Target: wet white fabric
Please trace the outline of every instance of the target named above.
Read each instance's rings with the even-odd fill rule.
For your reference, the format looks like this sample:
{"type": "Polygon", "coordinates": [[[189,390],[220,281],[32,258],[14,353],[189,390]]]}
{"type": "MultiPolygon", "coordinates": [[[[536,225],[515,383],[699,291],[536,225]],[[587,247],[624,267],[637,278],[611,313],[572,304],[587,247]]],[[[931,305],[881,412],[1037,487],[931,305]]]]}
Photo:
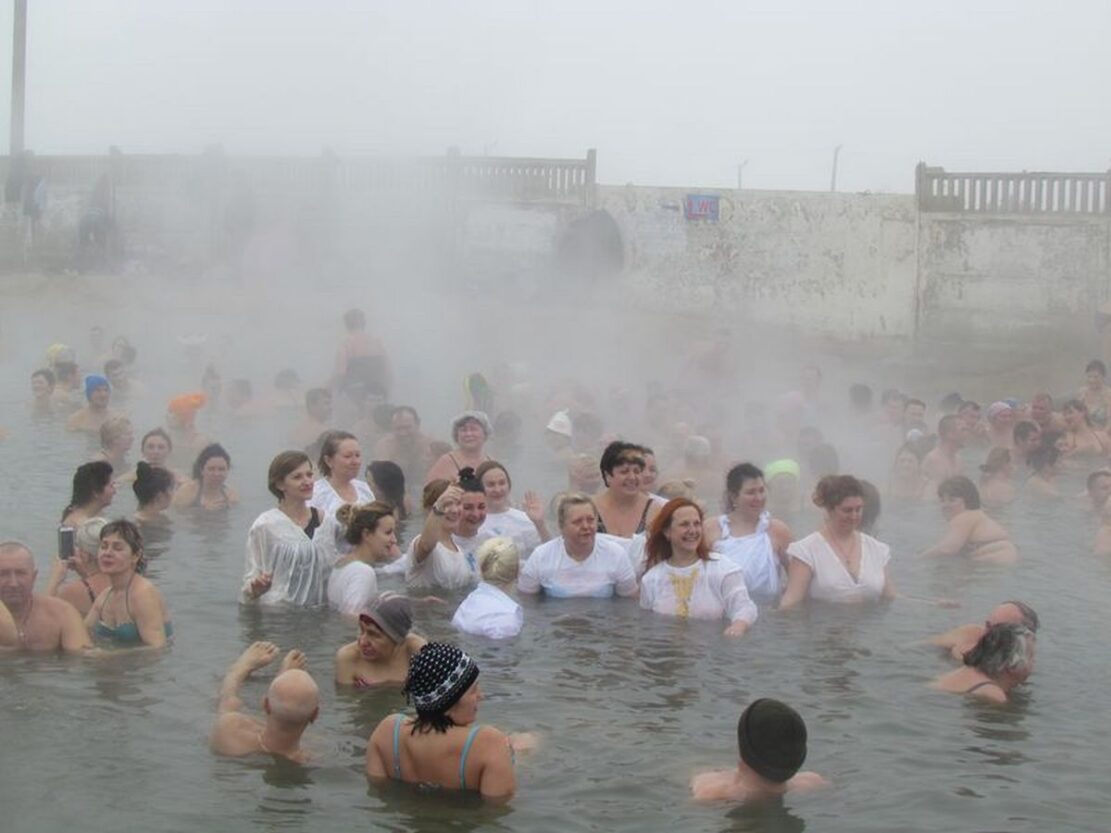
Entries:
{"type": "Polygon", "coordinates": [[[480,545],[494,536],[484,532],[481,527],[474,536],[466,537],[452,534],[452,540],[462,555],[468,567],[477,578],[481,578],[476,554],[480,545]]]}
{"type": "Polygon", "coordinates": [[[488,513],[486,519],[479,532],[490,537],[509,537],[517,546],[521,560],[527,559],[533,550],[541,543],[540,536],[535,525],[523,511],[511,507],[504,512],[498,513],[488,513]]]}
{"type": "Polygon", "coordinates": [[[733,537],[727,515],[719,516],[721,535],[712,548],[742,568],[749,593],[758,600],[776,600],[783,590],[780,566],[769,532],[771,517],[768,511],[761,513],[755,532],[747,535],[733,537]]]}
{"type": "Polygon", "coordinates": [[[262,513],[251,526],[247,536],[245,573],[241,589],[241,601],[252,601],[247,592],[250,583],[262,573],[270,573],[272,578],[271,589],[254,600],[264,604],[289,603],[302,606],[324,605],[326,594],[326,586],[331,563],[327,548],[308,538],[303,530],[279,509],[275,508],[262,513]]]}
{"type": "Polygon", "coordinates": [[[527,593],[537,593],[542,589],[548,595],[554,597],[609,597],[616,593],[621,596],[634,596],[637,587],[636,578],[625,547],[600,535],[596,537],[594,548],[588,557],[580,561],[573,559],[568,553],[561,536],[539,546],[523,566],[518,581],[518,590],[527,593]]]}
{"type": "Polygon", "coordinates": [[[378,587],[377,578],[373,567],[361,561],[352,561],[333,569],[328,579],[327,594],[329,607],[345,614],[354,615],[367,606],[378,596],[378,587]]]}
{"type": "Polygon", "coordinates": [[[502,590],[489,583],[481,582],[462,602],[453,616],[452,625],[461,632],[496,639],[510,638],[519,634],[523,626],[524,616],[521,606],[502,590]]]}
{"type": "Polygon", "coordinates": [[[789,555],[810,567],[812,574],[809,590],[810,598],[829,602],[850,603],[879,599],[885,585],[885,569],[890,559],[890,547],[864,533],[859,533],[861,541],[861,558],[858,579],[854,580],[825,537],[819,532],[815,532],[789,546],[787,551],[789,555]]]}
{"type": "Polygon", "coordinates": [[[420,539],[419,534],[411,544],[406,554],[408,564],[405,575],[407,586],[411,589],[432,589],[455,590],[466,588],[478,582],[478,572],[472,569],[462,551],[452,551],[441,542],[437,542],[434,548],[423,561],[418,563],[414,553],[416,544],[420,539]]]}
{"type": "Polygon", "coordinates": [[[666,562],[661,562],[646,572],[641,581],[640,607],[659,613],[682,618],[715,619],[725,618],[731,622],[742,621],[751,624],[757,620],[758,611],[746,588],[743,570],[734,562],[712,553],[709,560],[682,567],[675,567],[666,562]]]}
{"type": "MultiPolygon", "coordinates": [[[[313,495],[309,503],[320,511],[323,517],[330,517],[347,502],[337,493],[332,485],[324,477],[314,481],[313,495]]],[[[374,495],[368,484],[363,480],[356,478],[351,481],[357,493],[356,504],[368,503],[374,500],[374,495]]]]}

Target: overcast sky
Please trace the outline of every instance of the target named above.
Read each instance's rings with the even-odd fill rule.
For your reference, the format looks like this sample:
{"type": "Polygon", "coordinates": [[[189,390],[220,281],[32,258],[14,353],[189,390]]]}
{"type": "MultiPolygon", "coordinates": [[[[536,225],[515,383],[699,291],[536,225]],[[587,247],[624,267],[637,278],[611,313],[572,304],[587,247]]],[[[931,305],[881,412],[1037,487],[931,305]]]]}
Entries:
{"type": "MultiPolygon", "coordinates": [[[[27,145],[40,153],[98,153],[114,143],[131,152],[193,152],[218,141],[231,153],[316,155],[326,145],[341,154],[439,154],[455,144],[466,154],[580,157],[595,146],[602,182],[734,187],[738,162],[748,158],[743,184],[753,188],[828,189],[833,146],[842,144],[839,190],[912,191],[914,165],[919,159],[954,170],[1107,170],[1111,162],[1111,0],[976,2],[881,0],[857,3],[792,0],[773,2],[592,2],[575,0],[468,2],[300,0],[29,0],[27,145]]],[[[11,61],[12,0],[0,0],[2,79],[11,61]]],[[[8,136],[9,90],[2,84],[2,137],[8,136]]]]}

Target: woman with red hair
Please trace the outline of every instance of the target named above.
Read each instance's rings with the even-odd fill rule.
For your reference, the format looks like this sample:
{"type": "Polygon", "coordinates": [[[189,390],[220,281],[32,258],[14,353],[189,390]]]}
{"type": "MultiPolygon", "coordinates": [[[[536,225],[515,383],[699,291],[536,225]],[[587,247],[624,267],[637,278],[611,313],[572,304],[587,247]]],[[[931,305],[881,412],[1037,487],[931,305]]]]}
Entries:
{"type": "Polygon", "coordinates": [[[757,610],[748,593],[742,569],[730,560],[710,552],[703,531],[703,512],[697,504],[687,498],[675,498],[667,503],[652,522],[646,544],[647,568],[641,582],[640,604],[642,608],[663,614],[684,618],[718,619],[725,615],[731,624],[724,632],[726,636],[741,637],[756,620],[757,610]]]}

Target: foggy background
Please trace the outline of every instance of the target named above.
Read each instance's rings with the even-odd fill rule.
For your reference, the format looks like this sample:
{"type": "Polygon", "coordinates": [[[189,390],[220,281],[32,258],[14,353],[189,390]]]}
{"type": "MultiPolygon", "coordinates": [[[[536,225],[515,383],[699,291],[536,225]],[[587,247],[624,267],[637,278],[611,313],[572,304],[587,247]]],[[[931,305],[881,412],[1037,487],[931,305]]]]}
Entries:
{"type": "MultiPolygon", "coordinates": [[[[1104,170],[1111,166],[1111,110],[1104,87],[1111,74],[1111,3],[1091,2],[774,3],[559,2],[405,3],[176,0],[147,1],[31,0],[28,23],[27,146],[40,154],[101,154],[113,143],[128,153],[197,153],[206,145],[222,143],[229,154],[316,155],[326,146],[340,154],[439,155],[454,144],[466,155],[581,157],[589,146],[599,149],[599,182],[733,187],[743,160],[745,188],[826,190],[834,145],[842,144],[838,190],[912,192],[914,164],[922,160],[954,170],[1104,170]]],[[[0,3],[0,64],[7,79],[11,58],[11,2],[0,3]]],[[[0,130],[8,130],[9,88],[0,88],[0,130]]]]}

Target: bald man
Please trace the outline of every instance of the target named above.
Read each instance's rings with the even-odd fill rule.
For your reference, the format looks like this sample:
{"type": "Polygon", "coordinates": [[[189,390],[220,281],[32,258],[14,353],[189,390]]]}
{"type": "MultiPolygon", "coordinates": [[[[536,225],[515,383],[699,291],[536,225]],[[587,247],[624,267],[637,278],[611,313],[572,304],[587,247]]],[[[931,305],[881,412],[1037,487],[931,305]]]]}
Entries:
{"type": "Polygon", "coordinates": [[[278,646],[268,642],[255,642],[244,651],[228,670],[221,687],[217,718],[210,735],[210,747],[215,754],[232,757],[243,757],[256,754],[270,754],[301,763],[308,761],[309,753],[301,747],[301,738],[307,726],[315,720],[319,711],[319,690],[313,679],[304,669],[307,663],[305,656],[300,650],[291,650],[286,655],[262,702],[266,720],[262,721],[241,712],[240,689],[251,673],[273,662],[279,652],[278,646]]]}
{"type": "Polygon", "coordinates": [[[962,625],[929,640],[929,644],[938,646],[949,652],[952,657],[958,661],[963,661],[964,654],[973,648],[989,627],[1000,624],[1018,624],[1026,627],[1036,634],[1039,624],[1038,614],[1029,606],[1020,601],[1008,601],[994,607],[984,625],[974,624],[962,625]]]}
{"type": "Polygon", "coordinates": [[[72,605],[59,598],[34,593],[34,585],[38,574],[32,553],[24,544],[9,541],[0,543],[0,600],[10,613],[15,625],[14,640],[10,633],[6,636],[0,631],[0,643],[6,647],[35,652],[77,652],[92,648],[89,636],[79,613],[72,605]]]}

